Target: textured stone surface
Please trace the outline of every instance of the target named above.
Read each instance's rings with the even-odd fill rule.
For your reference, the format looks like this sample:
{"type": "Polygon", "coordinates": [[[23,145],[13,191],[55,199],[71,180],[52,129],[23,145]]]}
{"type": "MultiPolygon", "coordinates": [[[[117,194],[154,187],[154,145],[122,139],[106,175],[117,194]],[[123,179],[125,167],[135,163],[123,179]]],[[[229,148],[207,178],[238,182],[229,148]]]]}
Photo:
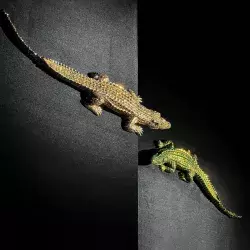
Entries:
{"type": "MultiPolygon", "coordinates": [[[[131,249],[137,241],[137,136],[123,131],[120,124],[120,118],[104,111],[102,117],[97,117],[81,105],[79,92],[53,79],[37,68],[11,44],[0,30],[1,75],[0,98],[1,175],[4,187],[1,223],[5,228],[5,235],[19,242],[19,246],[33,244],[34,250],[42,243],[46,245],[45,249],[56,249],[63,245],[67,249],[77,249],[91,242],[92,248],[101,246],[113,249],[120,245],[119,249],[131,249]]],[[[9,13],[19,33],[32,49],[38,53],[64,63],[84,73],[93,71],[106,73],[114,81],[122,81],[130,88],[137,92],[137,60],[136,5],[131,1],[33,1],[9,1],[0,6],[9,13]]]]}

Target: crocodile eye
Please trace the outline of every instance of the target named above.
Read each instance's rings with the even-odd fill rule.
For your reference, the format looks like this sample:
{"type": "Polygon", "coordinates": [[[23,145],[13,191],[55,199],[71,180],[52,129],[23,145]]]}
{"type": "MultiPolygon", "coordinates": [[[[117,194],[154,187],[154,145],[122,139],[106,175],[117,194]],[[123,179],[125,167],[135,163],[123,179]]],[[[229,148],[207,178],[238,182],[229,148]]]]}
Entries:
{"type": "Polygon", "coordinates": [[[150,121],[156,125],[159,125],[159,123],[155,120],[152,120],[150,121]]]}

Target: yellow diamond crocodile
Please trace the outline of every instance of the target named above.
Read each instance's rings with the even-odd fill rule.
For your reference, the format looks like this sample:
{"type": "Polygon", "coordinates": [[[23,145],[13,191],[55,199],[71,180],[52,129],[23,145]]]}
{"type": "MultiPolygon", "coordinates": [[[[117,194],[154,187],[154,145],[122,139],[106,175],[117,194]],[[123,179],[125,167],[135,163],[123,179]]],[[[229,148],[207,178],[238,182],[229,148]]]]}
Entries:
{"type": "Polygon", "coordinates": [[[122,117],[122,127],[125,131],[141,135],[143,134],[143,130],[142,126],[147,126],[152,129],[157,129],[162,130],[169,129],[171,126],[170,122],[163,118],[160,113],[147,108],[141,104],[142,100],[134,91],[125,88],[122,84],[111,82],[107,76],[90,77],[79,72],[74,69],[56,61],[39,55],[30,49],[19,35],[15,27],[11,21],[8,14],[2,9],[0,13],[1,26],[4,32],[13,44],[31,60],[38,67],[56,79],[67,84],[76,89],[84,93],[84,90],[88,92],[90,98],[87,100],[82,99],[84,106],[94,113],[95,115],[100,116],[104,107],[105,108],[122,117]]]}

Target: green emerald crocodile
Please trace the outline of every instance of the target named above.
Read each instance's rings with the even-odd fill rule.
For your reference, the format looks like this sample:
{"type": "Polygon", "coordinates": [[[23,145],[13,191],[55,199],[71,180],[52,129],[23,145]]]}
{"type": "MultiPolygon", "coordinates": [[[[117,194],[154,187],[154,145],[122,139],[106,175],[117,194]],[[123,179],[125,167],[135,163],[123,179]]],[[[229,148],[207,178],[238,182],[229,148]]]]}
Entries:
{"type": "Polygon", "coordinates": [[[238,215],[226,209],[223,205],[215,189],[210,180],[208,175],[200,168],[198,163],[197,156],[193,154],[188,150],[180,148],[175,148],[173,141],[163,141],[159,140],[161,141],[156,142],[156,147],[158,150],[156,154],[152,158],[152,164],[160,167],[161,170],[165,172],[172,173],[176,170],[180,172],[178,172],[179,179],[189,183],[193,181],[200,187],[204,194],[215,206],[218,210],[230,218],[237,218],[239,219],[243,217],[238,215]]]}

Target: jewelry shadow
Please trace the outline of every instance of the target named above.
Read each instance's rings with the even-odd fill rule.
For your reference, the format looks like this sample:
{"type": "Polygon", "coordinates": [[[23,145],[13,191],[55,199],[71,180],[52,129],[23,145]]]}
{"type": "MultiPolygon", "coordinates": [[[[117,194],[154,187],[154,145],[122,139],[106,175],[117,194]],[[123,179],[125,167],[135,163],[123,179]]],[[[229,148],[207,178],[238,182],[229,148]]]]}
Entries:
{"type": "Polygon", "coordinates": [[[150,165],[151,163],[152,156],[156,154],[157,153],[157,149],[153,149],[155,148],[151,149],[141,150],[138,152],[138,165],[150,165]]]}

